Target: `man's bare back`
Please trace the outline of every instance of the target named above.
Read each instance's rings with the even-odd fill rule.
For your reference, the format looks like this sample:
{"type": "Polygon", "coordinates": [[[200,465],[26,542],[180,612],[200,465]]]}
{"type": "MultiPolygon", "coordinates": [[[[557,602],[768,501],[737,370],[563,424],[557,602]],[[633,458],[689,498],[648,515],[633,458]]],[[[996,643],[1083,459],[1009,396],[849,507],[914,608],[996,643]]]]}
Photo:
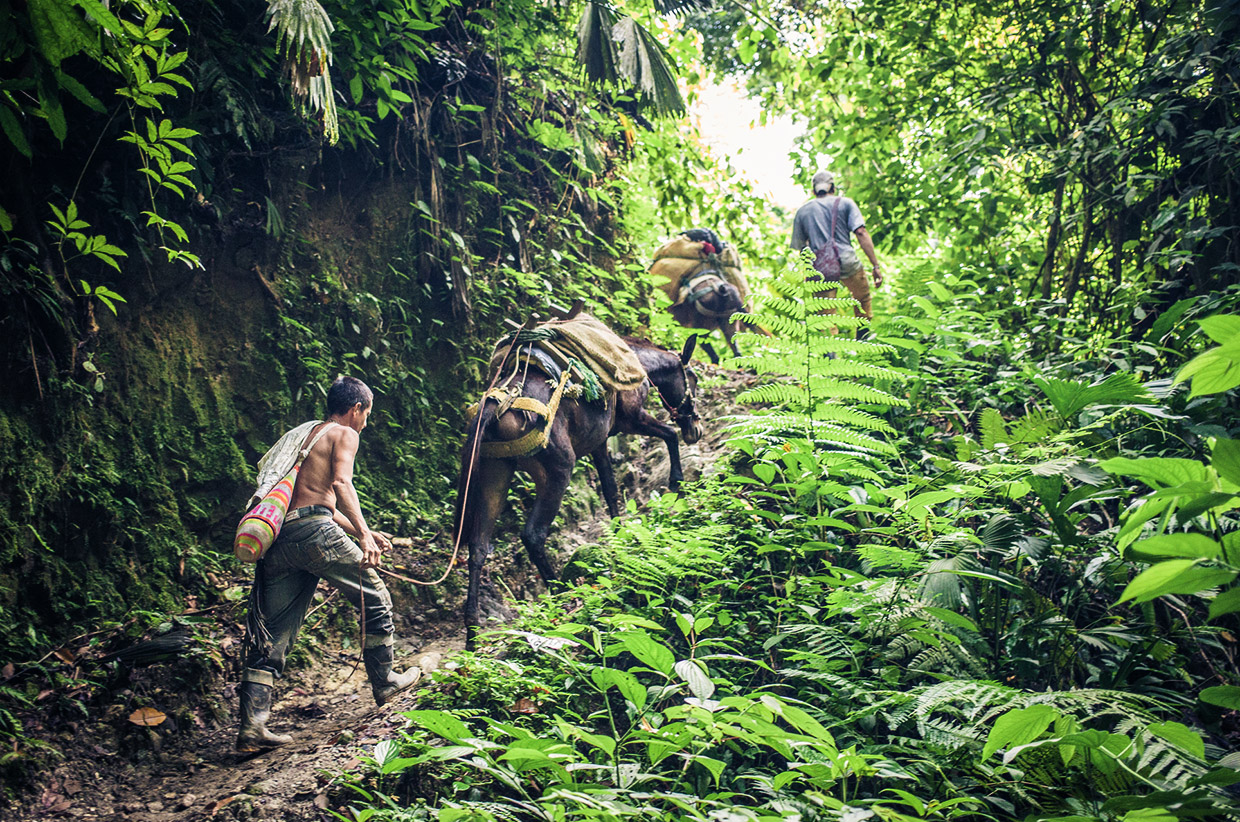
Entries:
{"type": "MultiPolygon", "coordinates": [[[[295,508],[312,505],[323,505],[336,511],[336,493],[332,485],[339,476],[351,481],[353,457],[349,455],[346,466],[339,466],[335,458],[338,453],[343,456],[347,453],[356,454],[360,438],[356,432],[342,425],[331,425],[307,456],[299,472],[290,507],[295,508]]],[[[306,441],[312,440],[328,423],[323,423],[312,430],[306,441]]]]}
{"type": "MultiPolygon", "coordinates": [[[[302,463],[290,505],[291,510],[314,505],[325,506],[333,512],[333,520],[358,540],[364,555],[364,566],[376,567],[381,561],[381,545],[388,541],[381,536],[372,534],[365,522],[353,482],[354,464],[360,441],[360,432],[365,428],[373,406],[363,408],[359,402],[345,413],[331,416],[324,424],[334,423],[318,441],[302,463]]],[[[306,440],[311,441],[323,427],[317,426],[306,440]]]]}

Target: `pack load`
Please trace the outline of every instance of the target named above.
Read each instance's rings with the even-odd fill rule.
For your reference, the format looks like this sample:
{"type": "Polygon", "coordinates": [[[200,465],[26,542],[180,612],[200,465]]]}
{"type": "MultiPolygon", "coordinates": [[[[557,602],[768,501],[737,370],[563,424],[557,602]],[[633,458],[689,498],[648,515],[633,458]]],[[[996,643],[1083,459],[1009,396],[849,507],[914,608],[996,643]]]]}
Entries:
{"type": "Polygon", "coordinates": [[[690,229],[670,239],[655,252],[649,272],[667,281],[657,283],[675,306],[687,301],[693,289],[693,281],[713,270],[737,289],[743,302],[749,305],[749,288],[743,272],[739,255],[734,247],[723,242],[710,229],[690,229]]]}
{"type": "MultiPolygon", "coordinates": [[[[564,396],[589,402],[603,400],[607,395],[638,388],[648,377],[636,355],[618,335],[598,320],[583,313],[570,318],[542,323],[534,328],[517,332],[514,355],[507,360],[505,378],[485,394],[482,401],[469,407],[465,413],[471,420],[488,398],[499,402],[498,417],[510,409],[529,412],[542,419],[540,427],[515,440],[483,443],[480,451],[485,458],[511,458],[527,456],[544,449],[561,400],[564,396]],[[530,364],[556,382],[553,394],[547,403],[522,395],[523,387],[517,377],[530,364]]],[[[492,372],[502,366],[514,337],[510,333],[497,343],[490,362],[492,372]]]]}

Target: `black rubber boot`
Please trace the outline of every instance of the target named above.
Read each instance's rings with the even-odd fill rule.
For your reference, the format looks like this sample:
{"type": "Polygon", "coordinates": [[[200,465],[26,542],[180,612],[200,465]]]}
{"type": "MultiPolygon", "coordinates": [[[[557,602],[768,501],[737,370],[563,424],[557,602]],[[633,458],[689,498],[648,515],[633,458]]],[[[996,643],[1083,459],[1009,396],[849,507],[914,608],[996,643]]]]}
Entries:
{"type": "Polygon", "coordinates": [[[269,719],[272,700],[272,687],[258,682],[243,681],[239,688],[241,724],[236,743],[237,751],[252,753],[271,749],[292,742],[292,737],[288,735],[274,734],[267,729],[266,724],[269,719]]]}
{"type": "Polygon", "coordinates": [[[394,652],[392,646],[386,645],[363,649],[363,659],[376,704],[382,706],[395,695],[413,686],[420,679],[421,669],[415,666],[401,674],[393,673],[394,652]]]}

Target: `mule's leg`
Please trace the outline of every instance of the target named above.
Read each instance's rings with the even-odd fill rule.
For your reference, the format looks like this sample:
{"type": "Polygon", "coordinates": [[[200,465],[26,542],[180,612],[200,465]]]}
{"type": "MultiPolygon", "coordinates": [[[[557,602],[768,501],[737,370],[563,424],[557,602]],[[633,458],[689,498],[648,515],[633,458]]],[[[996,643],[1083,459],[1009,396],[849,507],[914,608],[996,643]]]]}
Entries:
{"type": "Polygon", "coordinates": [[[606,441],[591,453],[591,457],[598,473],[601,490],[607,505],[611,518],[619,517],[618,494],[618,489],[615,479],[614,469],[611,460],[606,441]]]}
{"type": "Polygon", "coordinates": [[[465,510],[462,517],[463,529],[461,540],[469,548],[469,580],[464,609],[467,649],[473,651],[477,629],[480,625],[479,608],[480,585],[483,567],[490,554],[490,545],[496,522],[506,498],[507,489],[513,473],[513,466],[504,460],[483,460],[477,464],[475,473],[470,480],[465,510]]]}
{"type": "Polygon", "coordinates": [[[625,429],[629,433],[661,439],[666,445],[669,453],[669,488],[677,490],[683,478],[682,469],[679,452],[679,443],[677,431],[674,427],[664,424],[643,409],[637,415],[633,423],[625,429]]]}
{"type": "Polygon", "coordinates": [[[568,486],[575,460],[570,448],[564,450],[550,446],[539,456],[540,471],[531,471],[536,484],[536,499],[531,507],[521,535],[524,546],[545,583],[558,579],[546,550],[546,542],[568,486]]]}
{"type": "Polygon", "coordinates": [[[719,326],[727,344],[730,348],[736,357],[740,357],[741,353],[738,347],[734,341],[735,327],[733,323],[721,320],[719,326]]]}
{"type": "Polygon", "coordinates": [[[704,337],[700,337],[700,346],[707,354],[712,364],[717,365],[720,363],[719,357],[711,344],[704,337]]]}

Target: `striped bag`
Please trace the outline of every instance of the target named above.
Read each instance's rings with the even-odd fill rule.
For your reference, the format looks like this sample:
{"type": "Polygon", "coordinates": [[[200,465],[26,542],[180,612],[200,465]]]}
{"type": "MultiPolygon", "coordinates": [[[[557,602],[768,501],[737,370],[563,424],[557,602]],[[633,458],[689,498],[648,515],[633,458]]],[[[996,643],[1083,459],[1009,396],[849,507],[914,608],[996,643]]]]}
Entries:
{"type": "Polygon", "coordinates": [[[300,452],[292,469],[252,508],[241,519],[234,538],[234,553],[237,559],[249,563],[257,563],[274,542],[280,531],[293,494],[301,464],[318,441],[335,423],[327,423],[300,452]]]}

